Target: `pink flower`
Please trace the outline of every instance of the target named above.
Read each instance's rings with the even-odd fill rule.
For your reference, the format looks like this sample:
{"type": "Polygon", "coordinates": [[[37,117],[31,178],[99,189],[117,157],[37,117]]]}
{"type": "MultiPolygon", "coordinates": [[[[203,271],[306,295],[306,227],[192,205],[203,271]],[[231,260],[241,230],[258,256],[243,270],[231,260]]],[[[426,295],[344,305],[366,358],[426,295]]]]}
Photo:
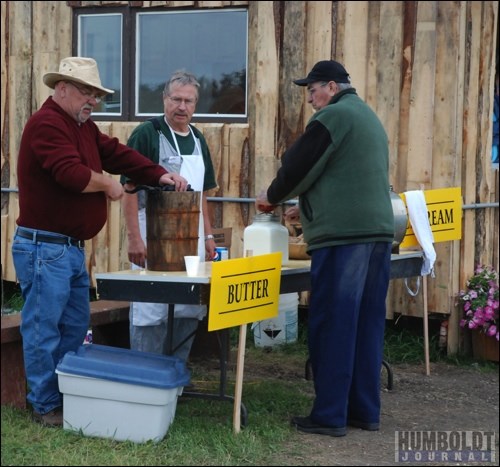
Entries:
{"type": "Polygon", "coordinates": [[[499,297],[498,274],[494,269],[488,266],[477,266],[475,273],[466,283],[468,289],[460,291],[457,297],[457,304],[460,305],[463,311],[463,316],[459,323],[462,328],[476,329],[488,336],[494,337],[498,340],[499,297]]]}
{"type": "Polygon", "coordinates": [[[484,314],[485,319],[489,320],[493,320],[494,318],[494,310],[492,306],[486,306],[483,311],[483,316],[484,314]]]}
{"type": "Polygon", "coordinates": [[[469,329],[474,329],[478,327],[476,322],[472,320],[473,321],[469,321],[468,324],[469,329]]]}
{"type": "MultiPolygon", "coordinates": [[[[497,329],[498,328],[494,325],[491,325],[486,332],[487,335],[489,336],[493,336],[497,335],[498,336],[497,329]]],[[[498,341],[498,337],[497,338],[498,341]]]]}

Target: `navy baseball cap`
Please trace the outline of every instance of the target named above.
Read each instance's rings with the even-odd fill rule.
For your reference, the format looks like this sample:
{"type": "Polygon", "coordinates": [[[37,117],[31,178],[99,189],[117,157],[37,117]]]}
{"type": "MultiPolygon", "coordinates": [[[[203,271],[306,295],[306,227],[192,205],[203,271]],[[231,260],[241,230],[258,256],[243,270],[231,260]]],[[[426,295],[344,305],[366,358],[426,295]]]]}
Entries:
{"type": "Polygon", "coordinates": [[[342,64],[333,60],[326,60],[317,62],[309,73],[306,78],[292,81],[299,86],[305,86],[311,83],[322,81],[326,82],[333,81],[337,83],[350,83],[350,79],[349,75],[342,64]]]}

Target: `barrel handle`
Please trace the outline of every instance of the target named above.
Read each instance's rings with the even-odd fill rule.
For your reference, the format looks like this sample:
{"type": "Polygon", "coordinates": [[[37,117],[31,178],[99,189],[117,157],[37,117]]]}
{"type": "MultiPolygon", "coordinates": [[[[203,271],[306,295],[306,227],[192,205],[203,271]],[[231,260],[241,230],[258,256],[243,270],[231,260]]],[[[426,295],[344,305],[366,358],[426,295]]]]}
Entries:
{"type": "Polygon", "coordinates": [[[419,292],[420,286],[420,280],[421,276],[417,276],[416,289],[414,293],[409,287],[408,284],[408,278],[405,278],[404,280],[405,286],[409,294],[413,297],[417,296],[419,292]]]}
{"type": "MultiPolygon", "coordinates": [[[[140,185],[136,186],[134,189],[130,190],[125,189],[124,191],[127,193],[132,194],[136,193],[139,191],[155,192],[156,191],[175,191],[175,185],[170,185],[165,185],[152,187],[154,186],[140,185]]],[[[189,184],[188,183],[186,191],[193,191],[193,190],[189,184]]]]}

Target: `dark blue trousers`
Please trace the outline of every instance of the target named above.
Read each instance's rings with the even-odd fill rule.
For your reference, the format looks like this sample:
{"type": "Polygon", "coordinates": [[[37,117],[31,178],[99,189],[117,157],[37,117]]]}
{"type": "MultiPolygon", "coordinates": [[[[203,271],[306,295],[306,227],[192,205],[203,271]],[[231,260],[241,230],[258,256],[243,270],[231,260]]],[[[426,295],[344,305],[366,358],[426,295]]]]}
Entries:
{"type": "Polygon", "coordinates": [[[389,282],[391,249],[391,243],[366,243],[322,248],[312,252],[311,273],[311,293],[308,317],[308,345],[316,395],[310,417],[315,423],[335,427],[345,427],[349,418],[373,424],[380,422],[380,384],[383,353],[387,290],[389,282]]]}

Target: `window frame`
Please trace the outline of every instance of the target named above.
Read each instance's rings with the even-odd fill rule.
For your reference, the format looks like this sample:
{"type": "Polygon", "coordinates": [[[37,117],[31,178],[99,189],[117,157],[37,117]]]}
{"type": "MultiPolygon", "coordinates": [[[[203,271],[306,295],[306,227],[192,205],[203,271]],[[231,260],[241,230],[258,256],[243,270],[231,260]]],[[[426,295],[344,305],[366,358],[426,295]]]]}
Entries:
{"type": "MultiPolygon", "coordinates": [[[[107,113],[93,114],[92,119],[96,121],[108,121],[141,122],[147,120],[151,116],[136,115],[137,110],[135,106],[136,96],[135,86],[136,68],[136,44],[137,32],[136,28],[138,13],[164,13],[167,9],[163,8],[144,8],[125,6],[101,7],[73,7],[72,52],[74,56],[78,55],[79,21],[79,15],[89,15],[122,14],[122,55],[121,59],[122,91],[122,114],[107,113]]],[[[206,123],[247,123],[249,106],[248,83],[249,72],[248,68],[249,58],[249,37],[248,8],[244,6],[231,6],[226,8],[203,9],[198,8],[168,9],[169,11],[184,12],[222,10],[243,10],[247,12],[246,82],[245,97],[246,97],[245,114],[239,114],[232,116],[224,115],[224,116],[201,114],[203,116],[193,115],[192,122],[206,123]]]]}

